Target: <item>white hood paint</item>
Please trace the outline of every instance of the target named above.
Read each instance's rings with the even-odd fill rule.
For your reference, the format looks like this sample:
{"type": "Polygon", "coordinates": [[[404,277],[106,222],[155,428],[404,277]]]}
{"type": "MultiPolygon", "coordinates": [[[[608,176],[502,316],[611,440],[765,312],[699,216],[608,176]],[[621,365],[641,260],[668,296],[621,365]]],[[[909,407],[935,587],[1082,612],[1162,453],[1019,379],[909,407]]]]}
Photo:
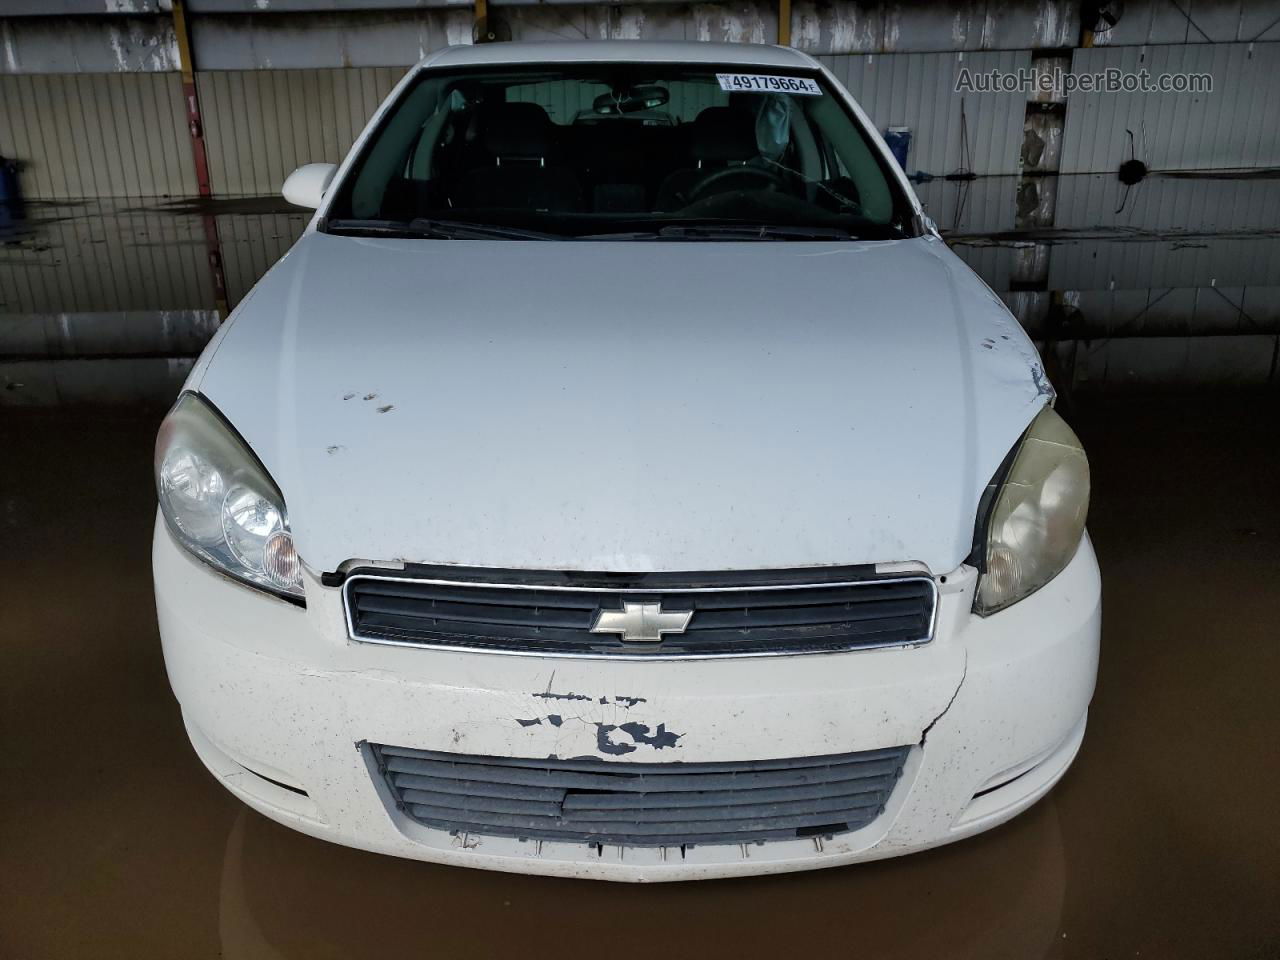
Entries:
{"type": "Polygon", "coordinates": [[[265,278],[209,348],[190,381],[222,411],[256,451],[284,493],[299,552],[315,571],[330,571],[352,558],[521,568],[629,571],[743,569],[916,560],[940,574],[956,567],[970,551],[977,503],[984,485],[1050,393],[1034,348],[997,298],[937,238],[861,243],[753,242],[514,242],[354,239],[309,232],[265,278]]]}

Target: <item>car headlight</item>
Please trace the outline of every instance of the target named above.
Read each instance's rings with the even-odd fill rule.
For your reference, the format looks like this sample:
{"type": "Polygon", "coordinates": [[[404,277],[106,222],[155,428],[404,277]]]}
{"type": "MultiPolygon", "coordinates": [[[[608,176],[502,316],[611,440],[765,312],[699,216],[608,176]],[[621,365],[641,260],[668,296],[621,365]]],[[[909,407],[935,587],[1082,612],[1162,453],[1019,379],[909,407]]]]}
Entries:
{"type": "Polygon", "coordinates": [[[1028,596],[1053,579],[1073,559],[1084,533],[1090,490],[1090,477],[1087,457],[1076,435],[1054,410],[1046,407],[1034,420],[1016,450],[1004,478],[994,488],[985,525],[985,541],[979,541],[985,561],[975,601],[975,612],[984,615],[996,612],[1028,596]]]}
{"type": "Polygon", "coordinates": [[[185,548],[214,567],[246,583],[291,598],[303,598],[302,565],[295,550],[282,495],[254,454],[210,404],[193,392],[181,396],[160,427],[155,454],[156,485],[160,507],[171,531],[185,548]]]}

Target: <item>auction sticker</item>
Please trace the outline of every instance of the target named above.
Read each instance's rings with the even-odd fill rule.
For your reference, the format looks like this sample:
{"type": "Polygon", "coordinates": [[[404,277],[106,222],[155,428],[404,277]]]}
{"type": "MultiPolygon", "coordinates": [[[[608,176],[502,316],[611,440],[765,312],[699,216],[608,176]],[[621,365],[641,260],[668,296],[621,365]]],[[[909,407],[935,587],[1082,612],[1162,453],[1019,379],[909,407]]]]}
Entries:
{"type": "Polygon", "coordinates": [[[807,78],[765,75],[727,74],[716,74],[722,90],[734,92],[767,92],[790,93],[805,95],[822,95],[823,91],[816,81],[807,78]]]}

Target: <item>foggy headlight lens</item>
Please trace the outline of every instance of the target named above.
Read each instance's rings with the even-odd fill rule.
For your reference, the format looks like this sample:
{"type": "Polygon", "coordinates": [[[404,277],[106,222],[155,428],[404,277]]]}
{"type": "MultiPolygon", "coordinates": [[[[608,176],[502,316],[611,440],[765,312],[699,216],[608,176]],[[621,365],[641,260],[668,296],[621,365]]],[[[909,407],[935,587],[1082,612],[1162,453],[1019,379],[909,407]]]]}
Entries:
{"type": "Polygon", "coordinates": [[[1031,594],[1056,576],[1073,558],[1083,536],[1089,501],[1090,479],[1087,458],[1077,436],[1055,411],[1047,407],[1033,421],[997,494],[987,528],[985,564],[975,603],[975,611],[983,615],[998,611],[1031,594]]]}
{"type": "Polygon", "coordinates": [[[221,535],[219,512],[225,492],[223,477],[207,460],[191,450],[179,449],[165,461],[160,481],[172,507],[173,522],[189,538],[203,544],[214,544],[221,535]]]}
{"type": "Polygon", "coordinates": [[[302,598],[302,567],[293,545],[283,499],[271,478],[245,444],[204,400],[194,393],[184,393],[162,424],[156,446],[156,481],[160,508],[171,530],[186,549],[233,577],[279,594],[302,598]]]}

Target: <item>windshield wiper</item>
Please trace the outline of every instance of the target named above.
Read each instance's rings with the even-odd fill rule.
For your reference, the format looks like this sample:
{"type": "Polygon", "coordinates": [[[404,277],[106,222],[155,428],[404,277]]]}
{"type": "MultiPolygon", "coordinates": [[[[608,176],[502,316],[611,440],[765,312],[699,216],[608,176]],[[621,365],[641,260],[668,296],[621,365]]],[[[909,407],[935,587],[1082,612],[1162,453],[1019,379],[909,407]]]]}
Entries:
{"type": "Polygon", "coordinates": [[[860,239],[857,235],[846,228],[834,227],[740,223],[700,223],[696,224],[670,224],[648,231],[643,230],[578,236],[577,240],[750,240],[773,241],[802,240],[845,240],[860,239]]]}
{"type": "Polygon", "coordinates": [[[529,240],[566,240],[564,235],[499,224],[469,222],[445,219],[418,218],[410,222],[411,229],[423,232],[430,236],[452,239],[506,239],[529,240]]]}
{"type": "Polygon", "coordinates": [[[407,237],[412,236],[408,223],[401,221],[360,219],[328,219],[322,227],[327,232],[339,235],[407,237]]]}
{"type": "Polygon", "coordinates": [[[502,225],[429,218],[418,218],[410,221],[360,219],[330,219],[326,225],[327,232],[353,236],[378,236],[383,237],[476,240],[494,239],[511,240],[564,240],[563,235],[530,230],[502,225]]]}

